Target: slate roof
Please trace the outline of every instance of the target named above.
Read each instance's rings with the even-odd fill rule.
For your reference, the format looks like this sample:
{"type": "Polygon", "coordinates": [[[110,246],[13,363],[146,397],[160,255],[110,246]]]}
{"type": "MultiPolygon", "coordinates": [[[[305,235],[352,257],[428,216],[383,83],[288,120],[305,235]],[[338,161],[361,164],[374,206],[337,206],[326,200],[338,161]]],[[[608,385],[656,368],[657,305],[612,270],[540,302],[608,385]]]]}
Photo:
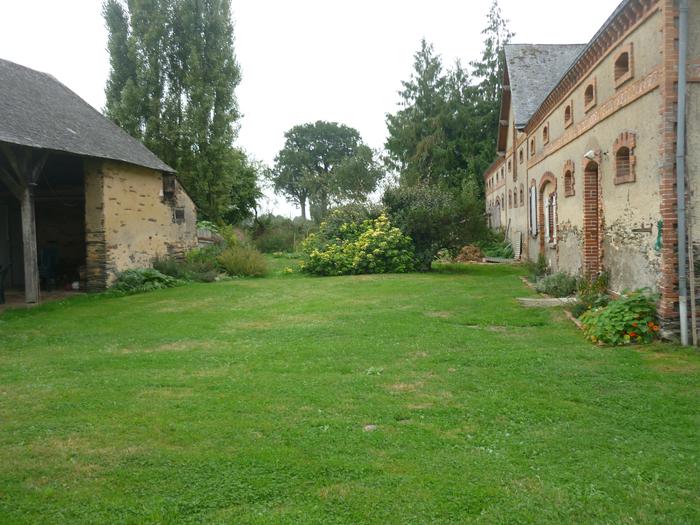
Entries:
{"type": "Polygon", "coordinates": [[[513,109],[516,128],[523,128],[551,91],[585,48],[587,44],[567,44],[563,45],[551,44],[507,44],[504,49],[510,84],[512,109],[513,109]]]}
{"type": "Polygon", "coordinates": [[[15,63],[0,59],[0,142],[70,153],[88,157],[115,160],[170,173],[175,171],[162,161],[139,141],[128,134],[101,114],[51,75],[33,70],[15,63]]]}

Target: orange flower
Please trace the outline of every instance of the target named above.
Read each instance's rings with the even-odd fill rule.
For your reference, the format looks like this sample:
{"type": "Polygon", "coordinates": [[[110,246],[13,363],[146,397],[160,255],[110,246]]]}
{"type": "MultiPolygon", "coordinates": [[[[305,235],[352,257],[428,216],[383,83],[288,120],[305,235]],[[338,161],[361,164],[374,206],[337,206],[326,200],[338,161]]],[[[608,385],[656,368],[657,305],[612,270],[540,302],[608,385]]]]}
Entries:
{"type": "Polygon", "coordinates": [[[637,334],[634,332],[630,332],[632,333],[629,333],[629,335],[632,339],[633,338],[637,337],[637,334]]]}
{"type": "Polygon", "coordinates": [[[638,324],[637,322],[633,322],[632,325],[632,326],[636,328],[637,326],[638,328],[638,324]]]}

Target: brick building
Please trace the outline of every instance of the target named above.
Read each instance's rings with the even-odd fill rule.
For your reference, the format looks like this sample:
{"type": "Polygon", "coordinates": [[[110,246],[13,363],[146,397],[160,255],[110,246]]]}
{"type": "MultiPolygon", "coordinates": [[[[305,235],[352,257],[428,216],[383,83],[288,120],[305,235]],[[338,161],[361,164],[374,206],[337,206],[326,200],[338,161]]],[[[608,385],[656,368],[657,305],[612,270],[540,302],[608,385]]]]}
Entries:
{"type": "Polygon", "coordinates": [[[504,227],[515,247],[522,249],[522,257],[534,260],[543,253],[552,268],[574,274],[594,275],[604,270],[609,272],[611,290],[618,291],[646,286],[661,293],[660,313],[667,327],[675,328],[679,319],[679,309],[676,174],[679,84],[686,93],[685,157],[688,233],[693,243],[700,244],[700,207],[695,197],[700,181],[700,0],[688,0],[687,39],[679,30],[679,3],[673,0],[624,0],[587,45],[508,45],[505,50],[505,65],[497,159],[485,174],[486,204],[492,227],[504,227]],[[681,36],[687,51],[685,82],[679,82],[679,40],[681,36]]]}
{"type": "Polygon", "coordinates": [[[196,245],[196,212],[193,203],[176,179],[173,171],[142,144],[104,117],[53,77],[0,59],[0,269],[6,269],[5,286],[24,287],[27,302],[39,302],[39,283],[59,287],[79,280],[88,291],[104,290],[124,269],[149,266],[157,255],[178,254],[196,245]]]}

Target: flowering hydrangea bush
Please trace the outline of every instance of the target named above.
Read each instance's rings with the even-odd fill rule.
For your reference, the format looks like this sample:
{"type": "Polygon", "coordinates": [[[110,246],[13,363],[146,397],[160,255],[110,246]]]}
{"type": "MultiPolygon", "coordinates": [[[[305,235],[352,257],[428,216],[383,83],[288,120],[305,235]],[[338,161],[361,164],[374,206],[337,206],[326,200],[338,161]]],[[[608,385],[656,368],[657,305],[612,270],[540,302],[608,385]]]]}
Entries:
{"type": "Polygon", "coordinates": [[[657,338],[660,328],[657,323],[656,308],[656,296],[645,290],[640,290],[626,294],[604,307],[589,310],[580,317],[586,337],[592,342],[616,346],[634,343],[648,343],[657,338]]]}
{"type": "Polygon", "coordinates": [[[317,275],[338,275],[384,273],[401,273],[413,270],[414,253],[412,241],[397,228],[392,226],[386,215],[382,214],[377,219],[365,221],[359,224],[353,222],[341,225],[338,229],[332,228],[323,222],[318,233],[310,235],[304,242],[302,248],[305,258],[301,266],[303,271],[317,275]]]}

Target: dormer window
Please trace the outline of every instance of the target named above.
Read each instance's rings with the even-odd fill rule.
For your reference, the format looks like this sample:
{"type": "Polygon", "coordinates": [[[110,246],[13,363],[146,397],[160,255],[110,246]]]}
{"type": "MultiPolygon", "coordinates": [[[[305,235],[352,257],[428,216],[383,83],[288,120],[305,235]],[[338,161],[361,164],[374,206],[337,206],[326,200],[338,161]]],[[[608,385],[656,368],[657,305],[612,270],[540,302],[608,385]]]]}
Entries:
{"type": "Polygon", "coordinates": [[[573,124],[573,100],[566,105],[564,112],[564,122],[565,128],[567,128],[573,124]]]}
{"type": "Polygon", "coordinates": [[[596,79],[594,78],[591,83],[588,84],[584,92],[584,107],[586,113],[595,106],[597,102],[596,85],[596,79]]]}
{"type": "Polygon", "coordinates": [[[629,43],[621,48],[615,57],[614,66],[614,73],[615,87],[617,88],[633,77],[633,57],[632,53],[633,49],[632,43],[629,43]]]}

